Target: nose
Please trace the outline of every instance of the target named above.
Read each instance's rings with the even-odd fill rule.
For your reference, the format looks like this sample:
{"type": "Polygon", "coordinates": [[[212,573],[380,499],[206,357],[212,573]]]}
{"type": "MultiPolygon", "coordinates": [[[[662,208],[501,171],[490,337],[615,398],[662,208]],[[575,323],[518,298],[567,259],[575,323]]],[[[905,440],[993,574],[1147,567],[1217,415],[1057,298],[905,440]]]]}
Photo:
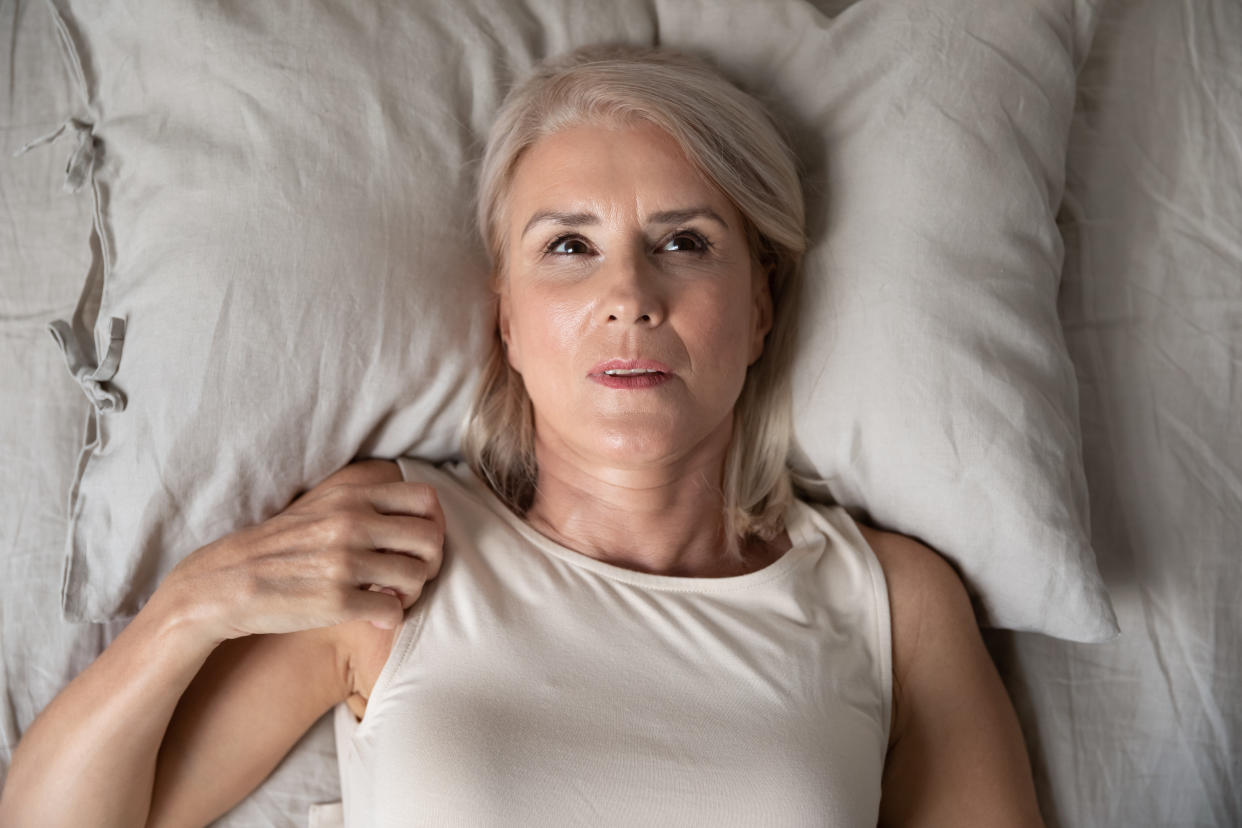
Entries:
{"type": "Polygon", "coordinates": [[[666,313],[665,298],[662,294],[657,270],[641,256],[632,256],[605,265],[606,292],[602,307],[607,323],[642,324],[653,327],[662,323],[666,313]]]}

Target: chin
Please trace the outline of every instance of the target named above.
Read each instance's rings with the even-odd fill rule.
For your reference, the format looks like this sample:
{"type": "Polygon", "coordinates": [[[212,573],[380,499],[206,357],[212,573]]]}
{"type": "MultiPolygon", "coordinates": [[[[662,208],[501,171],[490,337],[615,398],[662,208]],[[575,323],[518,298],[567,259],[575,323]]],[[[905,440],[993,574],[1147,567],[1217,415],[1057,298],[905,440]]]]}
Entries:
{"type": "Polygon", "coordinates": [[[671,439],[676,433],[666,428],[654,429],[644,427],[620,432],[613,430],[594,441],[597,455],[610,459],[616,466],[642,467],[659,464],[671,457],[682,453],[683,444],[671,439]]]}

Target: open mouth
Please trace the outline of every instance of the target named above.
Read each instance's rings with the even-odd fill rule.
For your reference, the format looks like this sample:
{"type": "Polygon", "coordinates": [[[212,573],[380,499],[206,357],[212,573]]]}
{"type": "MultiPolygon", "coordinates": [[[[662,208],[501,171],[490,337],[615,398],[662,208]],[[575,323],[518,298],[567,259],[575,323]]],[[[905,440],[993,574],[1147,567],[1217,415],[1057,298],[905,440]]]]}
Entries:
{"type": "Polygon", "coordinates": [[[590,375],[591,379],[609,388],[624,389],[641,389],[657,387],[671,379],[671,375],[663,372],[651,371],[652,372],[608,374],[603,372],[590,375]]]}

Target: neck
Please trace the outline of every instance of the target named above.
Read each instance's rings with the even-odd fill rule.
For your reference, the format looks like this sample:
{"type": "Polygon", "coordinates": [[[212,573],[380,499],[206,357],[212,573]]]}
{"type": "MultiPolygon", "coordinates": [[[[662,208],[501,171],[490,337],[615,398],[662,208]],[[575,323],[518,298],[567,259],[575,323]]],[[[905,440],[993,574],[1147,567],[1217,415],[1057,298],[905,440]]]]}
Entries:
{"type": "Polygon", "coordinates": [[[534,500],[525,517],[539,532],[574,550],[613,565],[642,572],[685,577],[721,577],[766,566],[772,553],[785,549],[752,543],[744,569],[724,558],[724,530],[722,486],[724,461],[731,430],[731,417],[685,456],[657,464],[628,466],[602,464],[597,458],[584,458],[559,441],[542,439],[536,427],[537,486],[534,500]]]}

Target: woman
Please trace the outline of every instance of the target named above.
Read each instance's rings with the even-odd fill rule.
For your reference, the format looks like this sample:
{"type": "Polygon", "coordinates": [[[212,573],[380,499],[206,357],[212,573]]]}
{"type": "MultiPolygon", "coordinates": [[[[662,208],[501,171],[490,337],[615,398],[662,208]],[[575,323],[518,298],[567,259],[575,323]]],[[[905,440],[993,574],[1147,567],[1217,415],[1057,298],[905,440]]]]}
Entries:
{"type": "Polygon", "coordinates": [[[496,346],[467,424],[464,465],[371,460],[349,465],[264,523],[230,534],[184,559],[122,633],[34,722],[15,753],[0,809],[4,824],[136,825],[205,825],[254,789],[312,724],[335,705],[345,807],[358,823],[566,822],[747,824],[1040,825],[1031,776],[1013,709],[982,644],[964,588],[946,562],[915,540],[855,523],[841,507],[813,507],[795,496],[786,460],[791,434],[789,371],[803,235],[802,200],[794,157],[761,106],[705,64],[670,51],[599,45],[544,64],[506,99],[488,140],[479,179],[478,226],[492,256],[498,305],[496,346]]]}

